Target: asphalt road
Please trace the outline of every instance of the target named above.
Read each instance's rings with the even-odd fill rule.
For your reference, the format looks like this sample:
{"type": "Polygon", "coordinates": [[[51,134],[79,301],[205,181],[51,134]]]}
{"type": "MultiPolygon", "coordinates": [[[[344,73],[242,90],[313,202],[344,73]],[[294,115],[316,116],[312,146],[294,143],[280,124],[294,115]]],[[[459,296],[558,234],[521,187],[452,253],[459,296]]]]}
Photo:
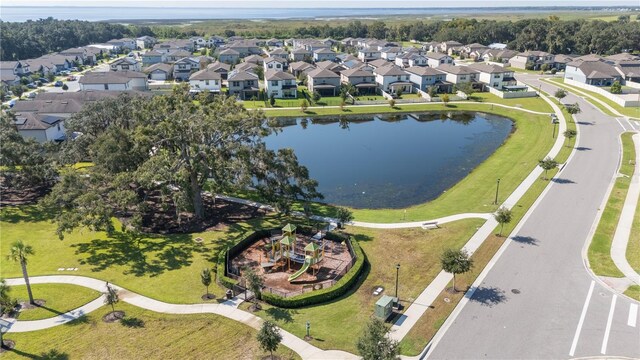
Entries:
{"type": "MultiPolygon", "coordinates": [[[[441,338],[433,344],[428,354],[429,359],[555,359],[594,356],[621,356],[640,359],[640,320],[637,303],[613,293],[592,278],[587,271],[581,255],[586,240],[618,166],[620,146],[618,138],[623,128],[616,119],[603,114],[584,99],[570,95],[563,99],[564,103],[579,103],[583,112],[577,116],[580,134],[578,150],[573,158],[560,173],[548,192],[517,233],[477,290],[448,329],[442,329],[441,338]]],[[[553,86],[526,75],[522,80],[553,94],[553,86]]],[[[623,124],[629,129],[630,125],[623,120],[623,124]]]]}

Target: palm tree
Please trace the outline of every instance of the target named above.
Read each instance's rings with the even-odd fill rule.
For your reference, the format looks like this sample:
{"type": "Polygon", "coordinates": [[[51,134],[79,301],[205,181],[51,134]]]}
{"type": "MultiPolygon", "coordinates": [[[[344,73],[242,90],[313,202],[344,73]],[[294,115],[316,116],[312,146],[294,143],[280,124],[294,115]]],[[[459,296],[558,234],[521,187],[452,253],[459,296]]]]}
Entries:
{"type": "Polygon", "coordinates": [[[27,257],[30,255],[34,255],[35,253],[33,249],[30,245],[26,245],[22,240],[17,240],[11,244],[10,253],[6,258],[11,261],[19,262],[21,266],[23,275],[27,289],[30,303],[35,305],[27,271],[27,257]]]}
{"type": "MultiPolygon", "coordinates": [[[[9,294],[10,288],[6,283],[5,279],[0,279],[0,315],[4,314],[5,309],[4,308],[10,301],[9,294]]],[[[0,326],[0,347],[5,348],[4,344],[2,328],[0,326]]]]}

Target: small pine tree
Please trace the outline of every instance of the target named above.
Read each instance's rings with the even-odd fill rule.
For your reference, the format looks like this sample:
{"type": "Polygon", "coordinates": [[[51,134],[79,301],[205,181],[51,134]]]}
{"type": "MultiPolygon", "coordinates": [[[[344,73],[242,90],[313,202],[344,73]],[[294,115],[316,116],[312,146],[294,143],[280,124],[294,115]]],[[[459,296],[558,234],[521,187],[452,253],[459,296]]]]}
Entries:
{"type": "Polygon", "coordinates": [[[448,94],[443,94],[441,97],[442,102],[444,103],[445,107],[447,107],[450,99],[448,94]]]}
{"type": "MultiPolygon", "coordinates": [[[[565,139],[566,137],[571,143],[571,140],[577,136],[577,131],[572,129],[569,129],[564,132],[565,139]]],[[[569,147],[569,143],[567,146],[569,147]]]]}
{"type": "Polygon", "coordinates": [[[504,207],[500,207],[494,215],[495,220],[501,225],[499,236],[502,236],[502,232],[503,230],[504,224],[510,223],[512,219],[512,211],[504,207]]]}
{"type": "Polygon", "coordinates": [[[546,157],[545,159],[541,160],[539,160],[539,165],[544,171],[544,180],[548,180],[547,174],[549,170],[551,170],[557,167],[558,166],[558,162],[550,157],[546,157]]]}
{"type": "Polygon", "coordinates": [[[275,96],[274,92],[273,94],[272,92],[269,98],[269,103],[271,107],[274,107],[276,103],[275,96]]]}
{"type": "Polygon", "coordinates": [[[442,269],[446,272],[453,274],[453,290],[456,291],[455,278],[456,274],[460,274],[465,273],[469,271],[473,265],[473,261],[465,250],[460,250],[448,249],[444,251],[441,257],[441,261],[442,269]]]}
{"type": "Polygon", "coordinates": [[[622,92],[622,87],[619,81],[615,81],[611,86],[610,91],[613,94],[621,94],[622,92]]]}
{"type": "Polygon", "coordinates": [[[306,112],[309,106],[308,100],[304,99],[301,102],[300,107],[302,112],[306,112]]]}
{"type": "Polygon", "coordinates": [[[209,268],[204,268],[206,269],[203,269],[200,275],[202,284],[206,287],[206,297],[209,298],[209,295],[208,288],[211,284],[212,280],[211,271],[209,268]]]}
{"type": "Polygon", "coordinates": [[[278,347],[282,340],[282,336],[279,329],[275,324],[268,320],[265,320],[262,325],[257,335],[257,340],[261,349],[264,351],[270,351],[270,358],[273,359],[273,352],[277,350],[278,347]]]}
{"type": "Polygon", "coordinates": [[[398,360],[399,348],[398,342],[389,338],[387,329],[384,323],[380,320],[374,317],[367,325],[361,336],[358,339],[356,345],[357,349],[363,360],[398,360]]]}

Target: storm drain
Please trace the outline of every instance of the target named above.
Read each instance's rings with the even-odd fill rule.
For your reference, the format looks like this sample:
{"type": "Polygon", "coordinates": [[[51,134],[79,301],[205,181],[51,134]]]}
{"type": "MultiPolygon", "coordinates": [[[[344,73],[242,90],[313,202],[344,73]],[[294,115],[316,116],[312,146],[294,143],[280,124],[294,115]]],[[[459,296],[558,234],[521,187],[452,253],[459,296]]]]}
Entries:
{"type": "Polygon", "coordinates": [[[514,294],[519,294],[522,292],[518,289],[511,289],[511,292],[514,294]]]}

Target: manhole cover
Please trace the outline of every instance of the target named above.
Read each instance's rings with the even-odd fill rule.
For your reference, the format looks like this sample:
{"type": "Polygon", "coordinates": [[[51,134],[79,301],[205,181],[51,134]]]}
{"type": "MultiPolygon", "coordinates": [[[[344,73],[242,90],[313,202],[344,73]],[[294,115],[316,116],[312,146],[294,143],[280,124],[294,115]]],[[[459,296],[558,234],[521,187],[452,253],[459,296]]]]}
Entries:
{"type": "Polygon", "coordinates": [[[511,292],[514,294],[520,294],[521,292],[520,290],[516,289],[511,289],[511,292]]]}
{"type": "Polygon", "coordinates": [[[444,302],[449,303],[451,300],[447,297],[445,297],[444,300],[444,302]]]}

